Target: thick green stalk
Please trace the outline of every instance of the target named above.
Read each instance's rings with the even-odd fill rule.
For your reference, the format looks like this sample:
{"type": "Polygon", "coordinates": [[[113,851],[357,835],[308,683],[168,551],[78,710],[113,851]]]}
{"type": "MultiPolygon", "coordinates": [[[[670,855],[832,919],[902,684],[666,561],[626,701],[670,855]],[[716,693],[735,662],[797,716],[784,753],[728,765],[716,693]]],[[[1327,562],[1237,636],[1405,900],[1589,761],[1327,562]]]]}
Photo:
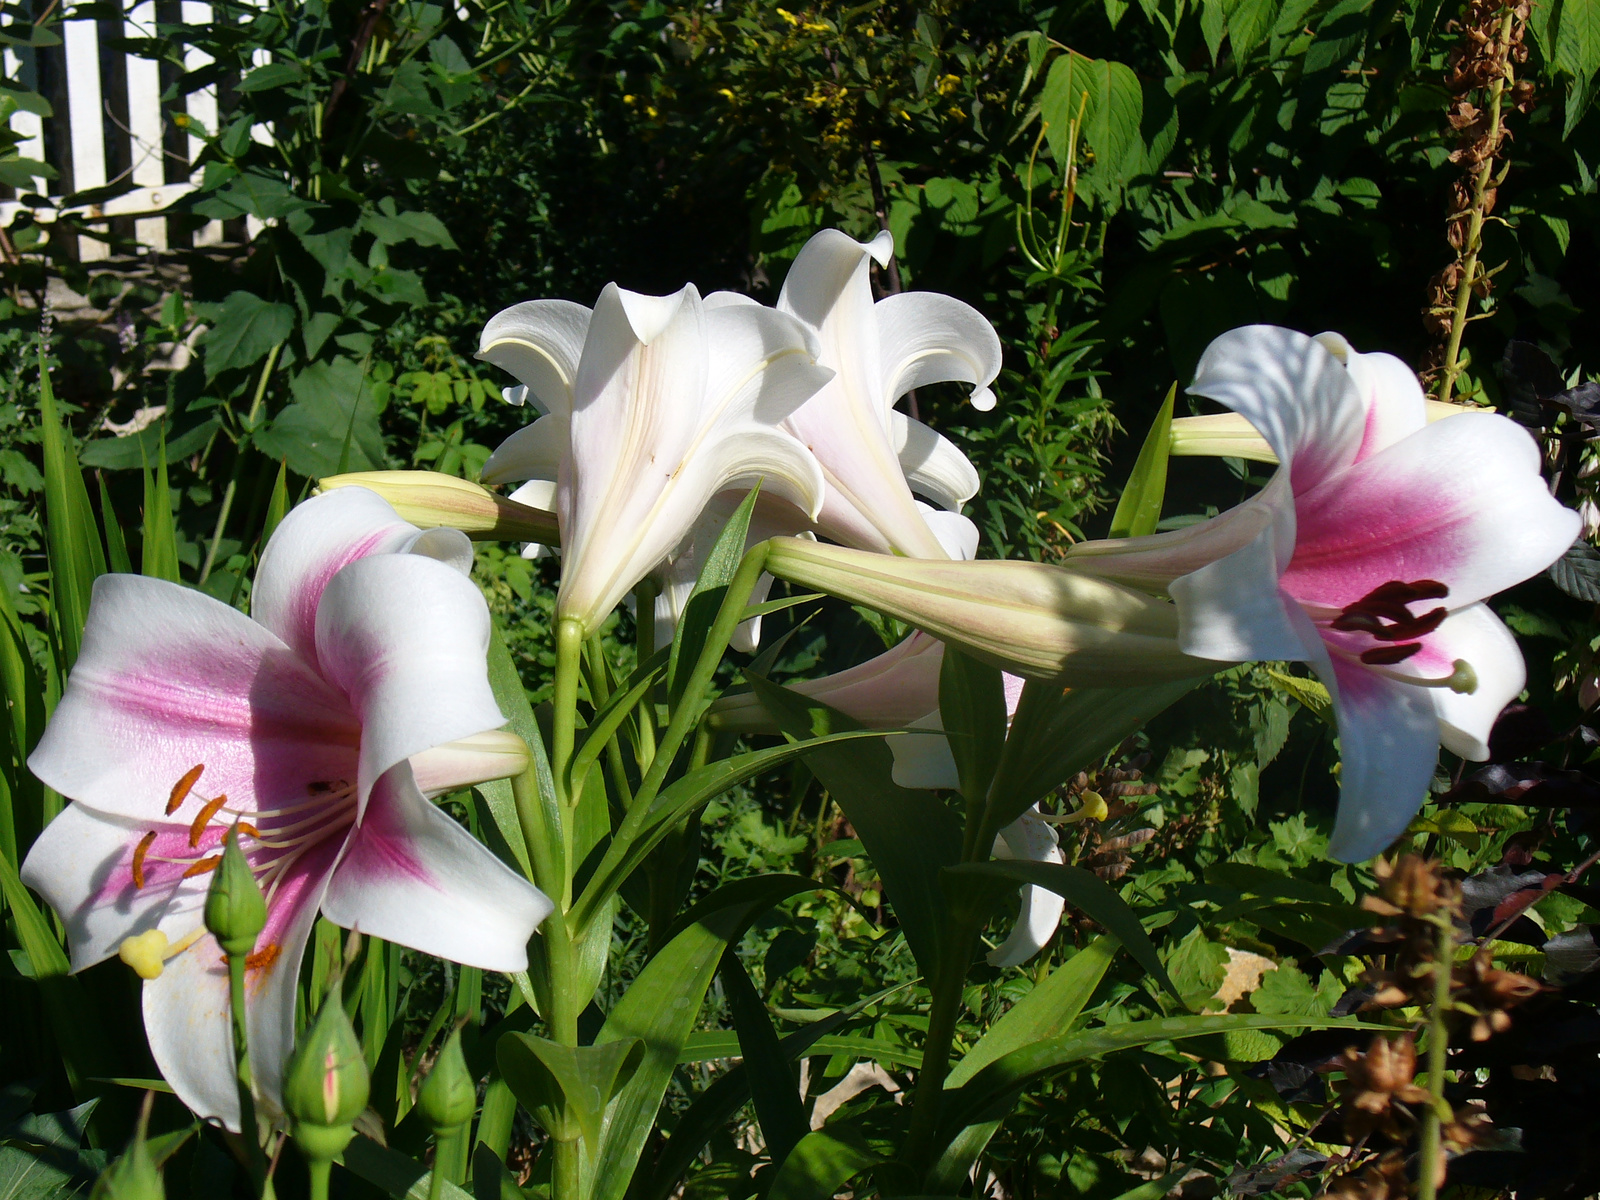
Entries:
{"type": "Polygon", "coordinates": [[[310,1179],[310,1194],[311,1200],[328,1200],[331,1171],[331,1160],[307,1160],[307,1167],[310,1179]]]}
{"type": "Polygon", "coordinates": [[[455,1157],[455,1147],[465,1135],[466,1126],[461,1126],[450,1132],[436,1137],[434,1164],[430,1173],[429,1192],[429,1200],[440,1200],[447,1172],[446,1164],[455,1157]]]}
{"type": "Polygon", "coordinates": [[[1497,160],[1497,151],[1502,137],[1501,120],[1503,91],[1511,69],[1508,52],[1513,28],[1514,14],[1509,8],[1502,19],[1497,41],[1507,69],[1490,84],[1488,137],[1495,151],[1486,156],[1475,178],[1467,235],[1463,244],[1466,252],[1456,292],[1453,316],[1442,371],[1438,400],[1449,403],[1461,369],[1459,358],[1473,287],[1478,270],[1486,195],[1497,160]]]}
{"type": "MultiPolygon", "coordinates": [[[[575,745],[577,706],[584,640],[583,627],[576,619],[562,617],[557,626],[557,650],[551,755],[551,766],[562,815],[563,850],[569,872],[571,866],[573,827],[572,811],[577,798],[569,794],[569,771],[575,745]]],[[[569,887],[562,892],[570,904],[569,887]]]]}
{"type": "Polygon", "coordinates": [[[952,922],[947,938],[941,946],[935,978],[932,983],[928,1030],[912,1098],[913,1108],[911,1122],[901,1160],[912,1165],[931,1162],[938,1149],[934,1144],[940,1115],[942,1095],[949,1070],[950,1053],[958,1018],[967,971],[979,932],[964,922],[952,922]]]}
{"type": "Polygon", "coordinates": [[[1439,927],[1434,970],[1434,993],[1429,1016],[1427,1056],[1428,1089],[1431,1101],[1422,1115],[1420,1145],[1418,1200],[1436,1200],[1441,1180],[1440,1162],[1441,1118],[1448,1043],[1447,1018],[1449,1007],[1455,943],[1454,927],[1447,914],[1438,916],[1439,927]]]}
{"type": "Polygon", "coordinates": [[[254,1106],[252,1073],[249,1058],[245,987],[247,955],[229,955],[230,999],[236,1059],[236,1072],[240,1111],[240,1130],[247,1150],[248,1164],[254,1192],[258,1197],[267,1195],[270,1189],[254,1106]]]}

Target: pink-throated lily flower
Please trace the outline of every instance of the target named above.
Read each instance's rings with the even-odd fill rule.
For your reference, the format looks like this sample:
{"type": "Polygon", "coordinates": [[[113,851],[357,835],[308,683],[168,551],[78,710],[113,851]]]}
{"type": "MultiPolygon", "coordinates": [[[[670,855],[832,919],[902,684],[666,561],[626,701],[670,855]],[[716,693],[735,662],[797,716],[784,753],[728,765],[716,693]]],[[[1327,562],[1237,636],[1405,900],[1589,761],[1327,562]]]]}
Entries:
{"type": "Polygon", "coordinates": [[[1553,499],[1541,478],[1538,447],[1524,430],[1495,413],[1466,413],[1430,424],[1417,379],[1401,361],[1384,354],[1358,354],[1337,334],[1313,338],[1277,327],[1253,326],[1224,333],[1202,355],[1191,392],[1220,402],[1250,420],[1282,466],[1259,496],[1220,517],[1179,532],[1075,548],[1066,565],[1142,586],[1167,586],[1179,609],[1179,643],[1188,654],[1221,661],[1290,660],[1310,663],[1334,698],[1342,751],[1341,798],[1330,854],[1356,862],[1379,852],[1404,831],[1426,795],[1440,744],[1467,759],[1487,759],[1489,731],[1501,710],[1523,687],[1526,670],[1514,638],[1483,601],[1549,566],[1579,536],[1580,518],[1553,499]]]}
{"type": "Polygon", "coordinates": [[[486,482],[556,478],[563,562],[557,614],[593,631],[631,589],[680,545],[717,491],[756,484],[814,517],[822,503],[823,483],[817,460],[781,423],[832,375],[815,363],[816,339],[797,319],[722,292],[702,298],[692,284],[666,298],[640,295],[609,284],[592,312],[564,301],[532,301],[501,312],[485,327],[478,354],[515,374],[546,414],[500,446],[484,468],[486,482]]]}
{"type": "Polygon", "coordinates": [[[520,770],[527,752],[507,733],[486,679],[489,612],[466,571],[471,546],[456,530],[418,531],[370,490],[344,487],[301,504],[282,522],[263,554],[249,616],[189,588],[140,576],[106,575],[96,582],[80,657],[29,766],[41,780],[73,801],[34,842],[22,876],[53,905],[67,929],[75,971],[118,953],[145,978],[142,1007],[152,1053],[180,1099],[201,1115],[239,1125],[225,959],[203,925],[203,904],[225,831],[237,821],[242,848],[268,900],[268,921],[246,966],[248,1027],[256,1087],[273,1112],[294,1033],[297,978],[306,941],[319,912],[337,924],[470,965],[508,972],[526,967],[526,942],[552,905],[424,796],[520,770]]]}
{"type": "Polygon", "coordinates": [[[989,388],[1001,368],[1000,340],[989,322],[968,304],[935,292],[906,292],[873,302],[869,272],[872,260],[884,266],[893,252],[893,238],[886,230],[864,244],[837,230],[823,230],[806,242],[787,275],[776,306],[813,329],[820,344],[819,363],[834,370],[834,377],[786,420],[785,427],[810,448],[822,466],[826,487],[816,527],[820,535],[854,548],[925,558],[949,557],[914,502],[914,492],[953,512],[977,491],[978,475],[961,451],[930,428],[894,410],[897,400],[914,388],[948,380],[972,384],[971,403],[980,410],[992,409],[996,400],[989,388]]]}

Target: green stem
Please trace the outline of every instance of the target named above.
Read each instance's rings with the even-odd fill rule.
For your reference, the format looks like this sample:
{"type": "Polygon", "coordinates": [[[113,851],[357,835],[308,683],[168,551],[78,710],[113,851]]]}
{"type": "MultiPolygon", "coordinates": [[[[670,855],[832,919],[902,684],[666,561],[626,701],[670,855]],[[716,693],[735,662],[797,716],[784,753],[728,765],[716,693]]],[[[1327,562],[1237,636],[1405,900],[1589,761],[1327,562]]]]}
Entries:
{"type": "Polygon", "coordinates": [[[584,640],[583,626],[574,618],[561,618],[557,628],[557,659],[553,701],[552,768],[557,796],[561,808],[563,848],[569,871],[572,854],[572,813],[578,798],[570,794],[569,772],[575,744],[577,706],[584,640]]]}
{"type": "Polygon", "coordinates": [[[255,427],[263,401],[266,387],[282,347],[280,342],[270,350],[258,382],[246,423],[246,429],[238,444],[230,478],[225,489],[218,517],[198,581],[201,586],[205,583],[214,565],[236,495],[248,445],[248,439],[255,427]]]}
{"type": "Polygon", "coordinates": [[[581,1142],[576,1139],[568,1141],[555,1141],[554,1146],[555,1152],[552,1200],[578,1200],[581,1184],[581,1142]]]}
{"type": "Polygon", "coordinates": [[[1514,14],[1509,8],[1503,17],[1496,42],[1506,63],[1506,70],[1489,85],[1489,136],[1495,149],[1483,160],[1475,179],[1461,276],[1458,282],[1450,331],[1442,372],[1439,400],[1449,402],[1461,369],[1459,358],[1474,282],[1478,271],[1486,193],[1493,174],[1502,133],[1501,126],[1502,96],[1511,68],[1508,51],[1513,27],[1514,14]]]}
{"type": "Polygon", "coordinates": [[[331,1171],[331,1160],[308,1160],[307,1165],[310,1181],[310,1194],[311,1200],[328,1200],[331,1171]]]}
{"type": "Polygon", "coordinates": [[[467,1125],[457,1126],[453,1131],[436,1135],[434,1162],[430,1173],[429,1190],[429,1200],[440,1200],[450,1167],[457,1157],[459,1142],[464,1138],[471,1122],[467,1125]]]}
{"type": "Polygon", "coordinates": [[[1430,1102],[1423,1114],[1421,1126],[1418,1200],[1436,1200],[1441,1180],[1440,1162],[1441,1116],[1445,1106],[1443,1098],[1448,1042],[1446,1019],[1449,1008],[1455,942],[1454,927],[1447,914],[1437,917],[1439,924],[1434,971],[1434,993],[1429,1016],[1427,1055],[1426,1059],[1430,1102]]]}
{"type": "Polygon", "coordinates": [[[965,923],[953,922],[948,937],[940,948],[939,960],[932,986],[928,1029],[913,1095],[913,1111],[902,1160],[913,1165],[931,1162],[938,1148],[934,1144],[940,1115],[942,1098],[966,975],[977,937],[977,931],[965,923]]]}
{"type": "Polygon", "coordinates": [[[252,1073],[249,1059],[245,985],[247,955],[228,955],[230,999],[236,1059],[236,1072],[240,1111],[240,1130],[247,1149],[248,1165],[256,1196],[264,1196],[269,1189],[266,1168],[254,1106],[252,1073]]]}

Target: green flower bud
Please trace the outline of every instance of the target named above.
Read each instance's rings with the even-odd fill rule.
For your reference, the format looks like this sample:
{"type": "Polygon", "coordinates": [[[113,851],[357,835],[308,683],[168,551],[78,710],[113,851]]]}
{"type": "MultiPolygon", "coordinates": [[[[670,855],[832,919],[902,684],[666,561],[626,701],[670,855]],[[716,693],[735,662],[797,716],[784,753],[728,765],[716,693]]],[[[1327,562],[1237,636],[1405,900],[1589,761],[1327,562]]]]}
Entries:
{"type": "Polygon", "coordinates": [[[229,957],[247,956],[254,950],[256,941],[267,921],[266,903],[247,860],[238,846],[238,830],[236,826],[225,835],[221,860],[214,872],[204,908],[205,926],[229,957]]]}
{"type": "Polygon", "coordinates": [[[149,1153],[142,1124],[123,1156],[111,1164],[98,1178],[91,1193],[91,1200],[165,1200],[165,1191],[161,1175],[149,1153]]]}
{"type": "Polygon", "coordinates": [[[286,1066],[282,1092],[285,1110],[293,1120],[292,1133],[303,1154],[312,1161],[329,1161],[342,1151],[352,1136],[352,1124],[368,1105],[370,1078],[361,1047],[336,990],[325,1000],[312,1026],[299,1038],[286,1066]]]}
{"type": "Polygon", "coordinates": [[[418,1091],[417,1108],[435,1136],[448,1134],[470,1121],[476,1107],[476,1087],[460,1046],[460,1032],[459,1028],[451,1033],[418,1091]]]}

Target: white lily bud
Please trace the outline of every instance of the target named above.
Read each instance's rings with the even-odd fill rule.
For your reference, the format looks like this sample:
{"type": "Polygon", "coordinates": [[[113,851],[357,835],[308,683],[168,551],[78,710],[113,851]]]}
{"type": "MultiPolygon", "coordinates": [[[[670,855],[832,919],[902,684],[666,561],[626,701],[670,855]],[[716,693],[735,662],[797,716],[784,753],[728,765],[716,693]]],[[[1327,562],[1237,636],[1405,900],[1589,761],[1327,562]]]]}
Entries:
{"type": "Polygon", "coordinates": [[[890,614],[1005,671],[1028,677],[1099,686],[1132,685],[1210,674],[1216,665],[1188,657],[1177,648],[1178,614],[1169,602],[1053,565],[1027,561],[948,561],[907,559],[780,537],[770,542],[767,569],[774,575],[890,614]]]}
{"type": "Polygon", "coordinates": [[[455,528],[478,540],[505,540],[555,544],[560,540],[555,513],[492,493],[476,483],[436,471],[380,471],[341,474],[320,480],[319,491],[327,492],[352,485],[369,489],[387,501],[402,519],[420,528],[455,528]]]}

